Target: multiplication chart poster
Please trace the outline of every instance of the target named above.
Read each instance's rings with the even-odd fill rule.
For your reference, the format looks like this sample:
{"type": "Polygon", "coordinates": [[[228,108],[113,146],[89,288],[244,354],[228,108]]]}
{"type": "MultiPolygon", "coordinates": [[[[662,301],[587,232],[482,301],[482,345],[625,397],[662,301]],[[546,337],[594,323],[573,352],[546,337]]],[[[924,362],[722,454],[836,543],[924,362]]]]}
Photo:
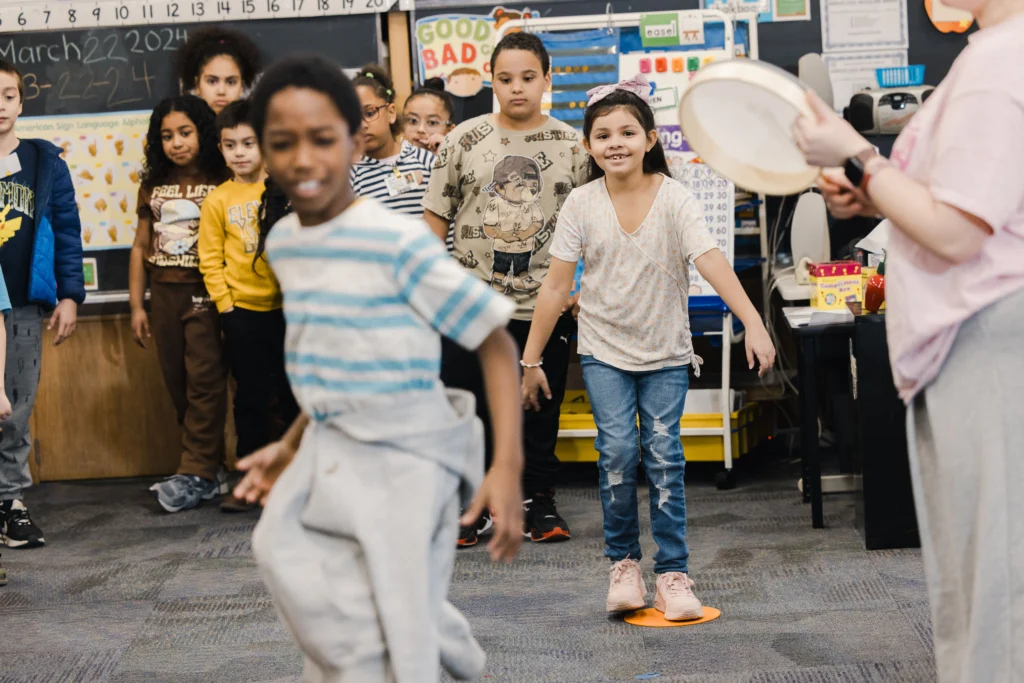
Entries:
{"type": "MultiPolygon", "coordinates": [[[[731,265],[734,259],[735,187],[732,182],[720,176],[704,164],[690,162],[686,163],[671,164],[670,169],[675,179],[684,184],[696,197],[704,215],[708,231],[731,265]]],[[[694,296],[717,296],[716,292],[691,263],[689,278],[689,295],[694,296]]]]}

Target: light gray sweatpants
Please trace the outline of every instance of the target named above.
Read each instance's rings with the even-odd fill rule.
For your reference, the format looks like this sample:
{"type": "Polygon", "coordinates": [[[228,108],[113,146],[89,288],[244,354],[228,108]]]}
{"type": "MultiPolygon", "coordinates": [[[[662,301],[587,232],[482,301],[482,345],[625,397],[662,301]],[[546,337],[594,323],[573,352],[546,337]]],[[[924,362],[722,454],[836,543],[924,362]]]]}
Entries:
{"type": "Polygon", "coordinates": [[[964,323],[937,379],[919,394],[907,412],[909,451],[919,529],[932,613],[938,683],[1024,683],[1024,290],[990,306],[964,323]]]}
{"type": "Polygon", "coordinates": [[[21,499],[23,490],[32,484],[29,462],[32,445],[29,430],[30,419],[38,388],[41,368],[43,309],[35,305],[14,308],[5,318],[7,348],[5,371],[5,388],[13,410],[11,417],[0,425],[0,496],[0,501],[21,499]]]}
{"type": "Polygon", "coordinates": [[[469,495],[482,476],[483,441],[472,394],[452,391],[450,405],[441,391],[433,402],[312,423],[304,435],[299,453],[275,485],[253,537],[253,551],[280,615],[306,657],[304,681],[340,683],[432,683],[439,680],[441,664],[457,678],[471,680],[484,672],[485,655],[470,633],[468,621],[446,600],[457,540],[460,494],[469,495]]]}

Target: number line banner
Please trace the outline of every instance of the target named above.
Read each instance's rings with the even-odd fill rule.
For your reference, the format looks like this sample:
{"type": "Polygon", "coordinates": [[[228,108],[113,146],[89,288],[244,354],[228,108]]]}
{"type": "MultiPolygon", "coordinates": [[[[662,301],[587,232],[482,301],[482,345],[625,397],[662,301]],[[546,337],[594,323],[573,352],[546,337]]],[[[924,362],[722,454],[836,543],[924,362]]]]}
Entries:
{"type": "Polygon", "coordinates": [[[23,4],[0,4],[0,35],[14,32],[101,28],[131,26],[145,26],[153,23],[168,24],[187,24],[268,19],[307,18],[388,12],[398,0],[85,0],[45,1],[33,0],[30,6],[23,4]]]}

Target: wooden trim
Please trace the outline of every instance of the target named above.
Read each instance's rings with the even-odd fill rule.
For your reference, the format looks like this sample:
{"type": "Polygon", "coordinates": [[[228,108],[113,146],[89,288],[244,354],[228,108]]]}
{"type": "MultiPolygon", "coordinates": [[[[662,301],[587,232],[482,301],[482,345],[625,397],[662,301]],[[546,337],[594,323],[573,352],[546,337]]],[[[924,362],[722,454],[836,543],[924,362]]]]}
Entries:
{"type": "Polygon", "coordinates": [[[387,14],[388,28],[388,42],[390,67],[389,71],[396,91],[395,104],[400,113],[404,107],[404,103],[412,91],[412,68],[408,12],[391,12],[387,14]]]}

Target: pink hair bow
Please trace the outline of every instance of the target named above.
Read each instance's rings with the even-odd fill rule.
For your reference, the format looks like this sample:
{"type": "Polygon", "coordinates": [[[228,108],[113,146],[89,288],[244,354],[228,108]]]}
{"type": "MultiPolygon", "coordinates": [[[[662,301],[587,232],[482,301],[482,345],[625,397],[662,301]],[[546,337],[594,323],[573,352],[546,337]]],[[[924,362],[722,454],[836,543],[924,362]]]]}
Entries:
{"type": "Polygon", "coordinates": [[[649,104],[651,86],[649,81],[641,74],[637,74],[632,78],[627,80],[623,80],[616,84],[610,84],[596,87],[587,91],[588,102],[588,106],[593,105],[618,90],[622,90],[633,93],[645,102],[649,104]]]}

